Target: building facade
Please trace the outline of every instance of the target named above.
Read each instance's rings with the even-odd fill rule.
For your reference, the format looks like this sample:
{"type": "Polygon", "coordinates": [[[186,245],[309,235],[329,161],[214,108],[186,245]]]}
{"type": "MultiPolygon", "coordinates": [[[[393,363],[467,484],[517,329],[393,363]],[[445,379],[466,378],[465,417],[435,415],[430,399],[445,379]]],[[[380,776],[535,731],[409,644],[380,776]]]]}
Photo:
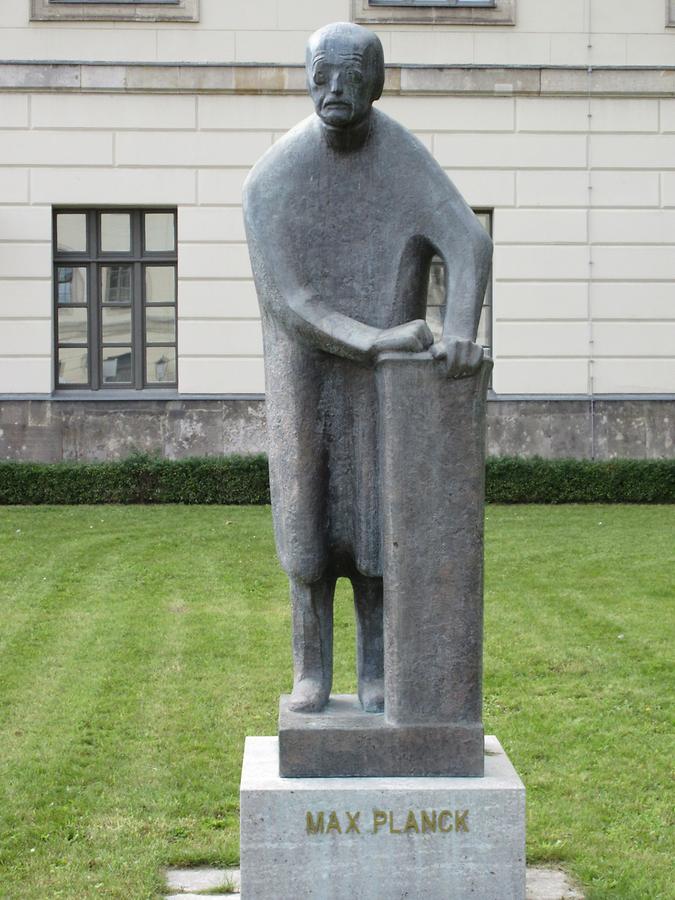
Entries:
{"type": "MultiPolygon", "coordinates": [[[[414,131],[440,162],[494,237],[494,276],[481,323],[481,339],[495,359],[489,414],[489,452],[496,454],[596,457],[661,457],[675,454],[675,0],[423,0],[260,0],[247,4],[218,0],[79,0],[12,0],[2,6],[0,40],[0,459],[112,458],[143,449],[175,456],[264,450],[264,385],[260,323],[242,223],[240,190],[248,169],[281,134],[312,111],[304,86],[304,46],[313,29],[332,21],[352,19],[378,31],[388,64],[385,92],[379,106],[414,131]]],[[[430,317],[442,300],[432,277],[430,317]]]]}

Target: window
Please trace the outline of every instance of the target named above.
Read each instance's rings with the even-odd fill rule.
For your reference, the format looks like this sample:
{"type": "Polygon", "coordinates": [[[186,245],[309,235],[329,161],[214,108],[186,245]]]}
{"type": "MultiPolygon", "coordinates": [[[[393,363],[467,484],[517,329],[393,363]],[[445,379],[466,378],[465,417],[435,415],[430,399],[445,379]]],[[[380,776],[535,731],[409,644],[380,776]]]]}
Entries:
{"type": "Polygon", "coordinates": [[[352,0],[354,21],[367,24],[390,23],[426,23],[483,24],[506,25],[515,24],[515,0],[352,0]]]}
{"type": "Polygon", "coordinates": [[[199,20],[199,0],[31,0],[31,20],[71,20],[82,21],[87,20],[176,21],[193,22],[199,20]]]}
{"type": "Polygon", "coordinates": [[[438,7],[456,7],[460,6],[469,7],[495,7],[495,0],[370,0],[370,6],[377,6],[438,7]]]}
{"type": "MultiPolygon", "coordinates": [[[[440,258],[434,257],[431,267],[427,303],[427,321],[432,332],[437,340],[441,338],[445,311],[444,267],[440,258]]],[[[492,288],[490,279],[484,300],[478,329],[477,342],[483,346],[487,356],[492,358],[492,288]]],[[[490,212],[474,210],[476,216],[485,229],[491,234],[492,230],[491,223],[492,217],[490,212]]]]}
{"type": "Polygon", "coordinates": [[[163,209],[141,210],[104,209],[100,210],[63,209],[54,211],[54,286],[55,308],[55,384],[58,389],[131,389],[176,387],[176,261],[176,211],[163,209]]]}
{"type": "Polygon", "coordinates": [[[666,0],[667,14],[667,26],[675,26],[675,0],[666,0]]]}

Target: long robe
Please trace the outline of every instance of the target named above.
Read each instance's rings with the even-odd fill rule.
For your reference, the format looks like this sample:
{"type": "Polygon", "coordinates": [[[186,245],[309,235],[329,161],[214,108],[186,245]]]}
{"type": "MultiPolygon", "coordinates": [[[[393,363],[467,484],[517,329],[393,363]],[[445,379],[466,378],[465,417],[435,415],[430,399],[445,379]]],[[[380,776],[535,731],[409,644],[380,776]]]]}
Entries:
{"type": "Polygon", "coordinates": [[[446,262],[447,333],[474,338],[489,269],[491,242],[451,182],[423,145],[400,124],[374,109],[367,139],[357,150],[334,150],[318,117],[310,116],[277,142],[254,167],[244,187],[244,212],[251,259],[261,311],[264,345],[271,491],[276,542],[281,562],[288,575],[311,583],[330,568],[341,574],[355,569],[366,576],[382,576],[377,405],[372,353],[368,350],[374,333],[425,316],[430,261],[435,252],[446,262]]]}

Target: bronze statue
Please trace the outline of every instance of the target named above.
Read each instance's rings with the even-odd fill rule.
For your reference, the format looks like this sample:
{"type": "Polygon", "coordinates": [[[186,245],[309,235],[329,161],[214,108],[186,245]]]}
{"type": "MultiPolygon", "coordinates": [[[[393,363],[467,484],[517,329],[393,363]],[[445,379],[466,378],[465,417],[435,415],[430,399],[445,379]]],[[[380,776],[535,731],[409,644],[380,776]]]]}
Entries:
{"type": "Polygon", "coordinates": [[[358,695],[364,711],[380,712],[384,704],[382,518],[378,439],[378,403],[374,372],[378,359],[392,351],[418,353],[429,349],[433,361],[451,380],[479,372],[484,352],[475,339],[491,261],[491,241],[449,179],[424,146],[403,127],[371,106],[382,94],[385,73],[382,46],[375,34],[354,24],[338,23],[319,30],[309,41],[306,59],[307,81],[316,112],[278,141],[255,166],[244,187],[244,208],[249,247],[261,309],[264,341],[270,473],[275,533],[280,560],[289,577],[293,620],[294,685],[289,709],[317,713],[328,703],[332,679],[332,605],[336,578],[346,576],[353,585],[357,624],[358,695]],[[435,253],[445,262],[447,307],[442,340],[436,344],[424,320],[430,263],[435,253]]]}

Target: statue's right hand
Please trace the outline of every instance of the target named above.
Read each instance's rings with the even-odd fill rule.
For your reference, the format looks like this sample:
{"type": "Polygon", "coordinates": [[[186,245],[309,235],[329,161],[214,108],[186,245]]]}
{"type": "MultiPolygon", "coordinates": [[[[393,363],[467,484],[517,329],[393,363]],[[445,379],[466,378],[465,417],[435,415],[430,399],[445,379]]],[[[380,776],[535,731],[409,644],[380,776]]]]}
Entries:
{"type": "Polygon", "coordinates": [[[373,349],[376,355],[387,351],[410,352],[422,352],[433,344],[434,338],[425,320],[417,319],[392,328],[383,330],[374,342],[373,349]]]}

